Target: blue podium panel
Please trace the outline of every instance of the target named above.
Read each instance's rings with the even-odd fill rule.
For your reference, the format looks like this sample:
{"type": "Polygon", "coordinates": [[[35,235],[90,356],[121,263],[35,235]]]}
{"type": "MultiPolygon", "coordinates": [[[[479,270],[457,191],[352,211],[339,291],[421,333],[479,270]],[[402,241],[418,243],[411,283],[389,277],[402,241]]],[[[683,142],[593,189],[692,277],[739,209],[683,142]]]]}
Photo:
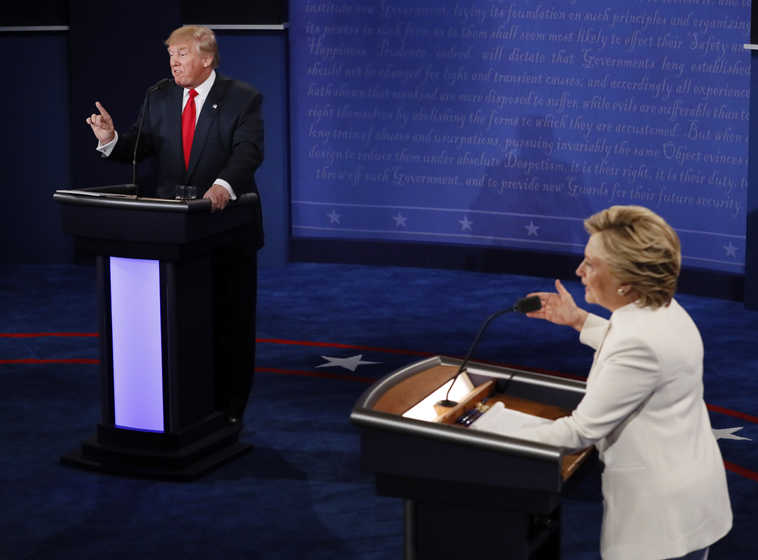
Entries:
{"type": "Polygon", "coordinates": [[[164,431],[162,349],[161,347],[161,321],[159,261],[153,260],[110,257],[110,281],[115,425],[121,428],[160,432],[164,431]]]}

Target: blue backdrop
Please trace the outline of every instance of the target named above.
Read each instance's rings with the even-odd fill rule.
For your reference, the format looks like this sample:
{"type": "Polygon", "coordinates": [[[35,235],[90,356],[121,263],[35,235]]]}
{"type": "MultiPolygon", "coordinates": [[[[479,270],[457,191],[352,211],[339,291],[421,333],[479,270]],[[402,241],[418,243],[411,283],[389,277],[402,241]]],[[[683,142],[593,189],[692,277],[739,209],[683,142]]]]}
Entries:
{"type": "Polygon", "coordinates": [[[680,233],[686,265],[740,273],[744,271],[748,136],[749,56],[742,47],[749,39],[749,1],[667,0],[541,2],[490,0],[471,2],[310,0],[291,6],[292,231],[295,237],[402,240],[494,246],[580,253],[586,239],[581,220],[612,204],[643,204],[664,216],[680,233]]]}

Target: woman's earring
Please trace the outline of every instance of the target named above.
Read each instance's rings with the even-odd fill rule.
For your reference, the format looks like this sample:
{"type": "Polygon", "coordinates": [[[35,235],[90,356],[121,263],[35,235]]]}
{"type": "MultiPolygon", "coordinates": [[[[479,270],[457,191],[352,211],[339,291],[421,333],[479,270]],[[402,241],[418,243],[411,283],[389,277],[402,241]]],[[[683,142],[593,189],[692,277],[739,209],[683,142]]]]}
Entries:
{"type": "Polygon", "coordinates": [[[617,290],[617,294],[620,296],[625,296],[627,292],[623,287],[619,287],[617,290]]]}

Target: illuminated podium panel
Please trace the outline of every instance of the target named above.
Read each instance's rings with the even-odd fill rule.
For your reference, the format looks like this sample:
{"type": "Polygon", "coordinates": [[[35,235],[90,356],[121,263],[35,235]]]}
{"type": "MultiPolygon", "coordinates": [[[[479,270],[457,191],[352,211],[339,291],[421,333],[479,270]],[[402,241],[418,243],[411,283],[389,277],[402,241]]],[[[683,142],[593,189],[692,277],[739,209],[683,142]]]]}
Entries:
{"type": "Polygon", "coordinates": [[[193,479],[212,468],[249,450],[252,446],[239,441],[240,424],[229,424],[221,410],[214,410],[214,318],[213,251],[230,247],[240,248],[253,258],[260,242],[260,208],[257,194],[242,195],[222,212],[212,214],[210,200],[170,200],[137,198],[132,184],[107,188],[58,191],[53,195],[60,208],[64,231],[74,237],[78,251],[95,255],[100,347],[101,417],[94,436],[60,459],[65,464],[112,473],[174,479],[193,479]]]}
{"type": "Polygon", "coordinates": [[[590,449],[574,454],[565,454],[558,448],[477,429],[475,423],[467,427],[457,422],[479,408],[503,403],[505,408],[552,420],[570,414],[584,395],[586,384],[582,382],[516,369],[471,362],[455,384],[450,398],[459,404],[453,408],[435,410],[434,403],[442,399],[462,361],[439,356],[411,364],[377,381],[361,397],[352,410],[351,421],[360,428],[362,469],[374,472],[377,494],[405,499],[405,559],[469,558],[560,559],[561,492],[566,482],[587,459],[590,449]]]}

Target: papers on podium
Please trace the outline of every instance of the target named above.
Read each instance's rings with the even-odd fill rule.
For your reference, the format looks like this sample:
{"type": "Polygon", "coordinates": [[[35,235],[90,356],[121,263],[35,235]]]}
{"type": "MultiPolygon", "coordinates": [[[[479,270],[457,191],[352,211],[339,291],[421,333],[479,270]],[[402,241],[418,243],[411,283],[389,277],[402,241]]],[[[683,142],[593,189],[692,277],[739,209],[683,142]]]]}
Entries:
{"type": "Polygon", "coordinates": [[[403,417],[432,422],[436,421],[438,414],[434,407],[434,404],[445,398],[450,388],[450,399],[457,402],[462,400],[472,391],[474,387],[467,373],[462,374],[450,380],[428,395],[422,400],[403,414],[403,417]]]}
{"type": "Polygon", "coordinates": [[[520,437],[519,434],[523,430],[536,427],[544,424],[548,424],[554,422],[551,420],[506,408],[502,402],[497,402],[471,425],[469,428],[512,437],[520,437]]]}

